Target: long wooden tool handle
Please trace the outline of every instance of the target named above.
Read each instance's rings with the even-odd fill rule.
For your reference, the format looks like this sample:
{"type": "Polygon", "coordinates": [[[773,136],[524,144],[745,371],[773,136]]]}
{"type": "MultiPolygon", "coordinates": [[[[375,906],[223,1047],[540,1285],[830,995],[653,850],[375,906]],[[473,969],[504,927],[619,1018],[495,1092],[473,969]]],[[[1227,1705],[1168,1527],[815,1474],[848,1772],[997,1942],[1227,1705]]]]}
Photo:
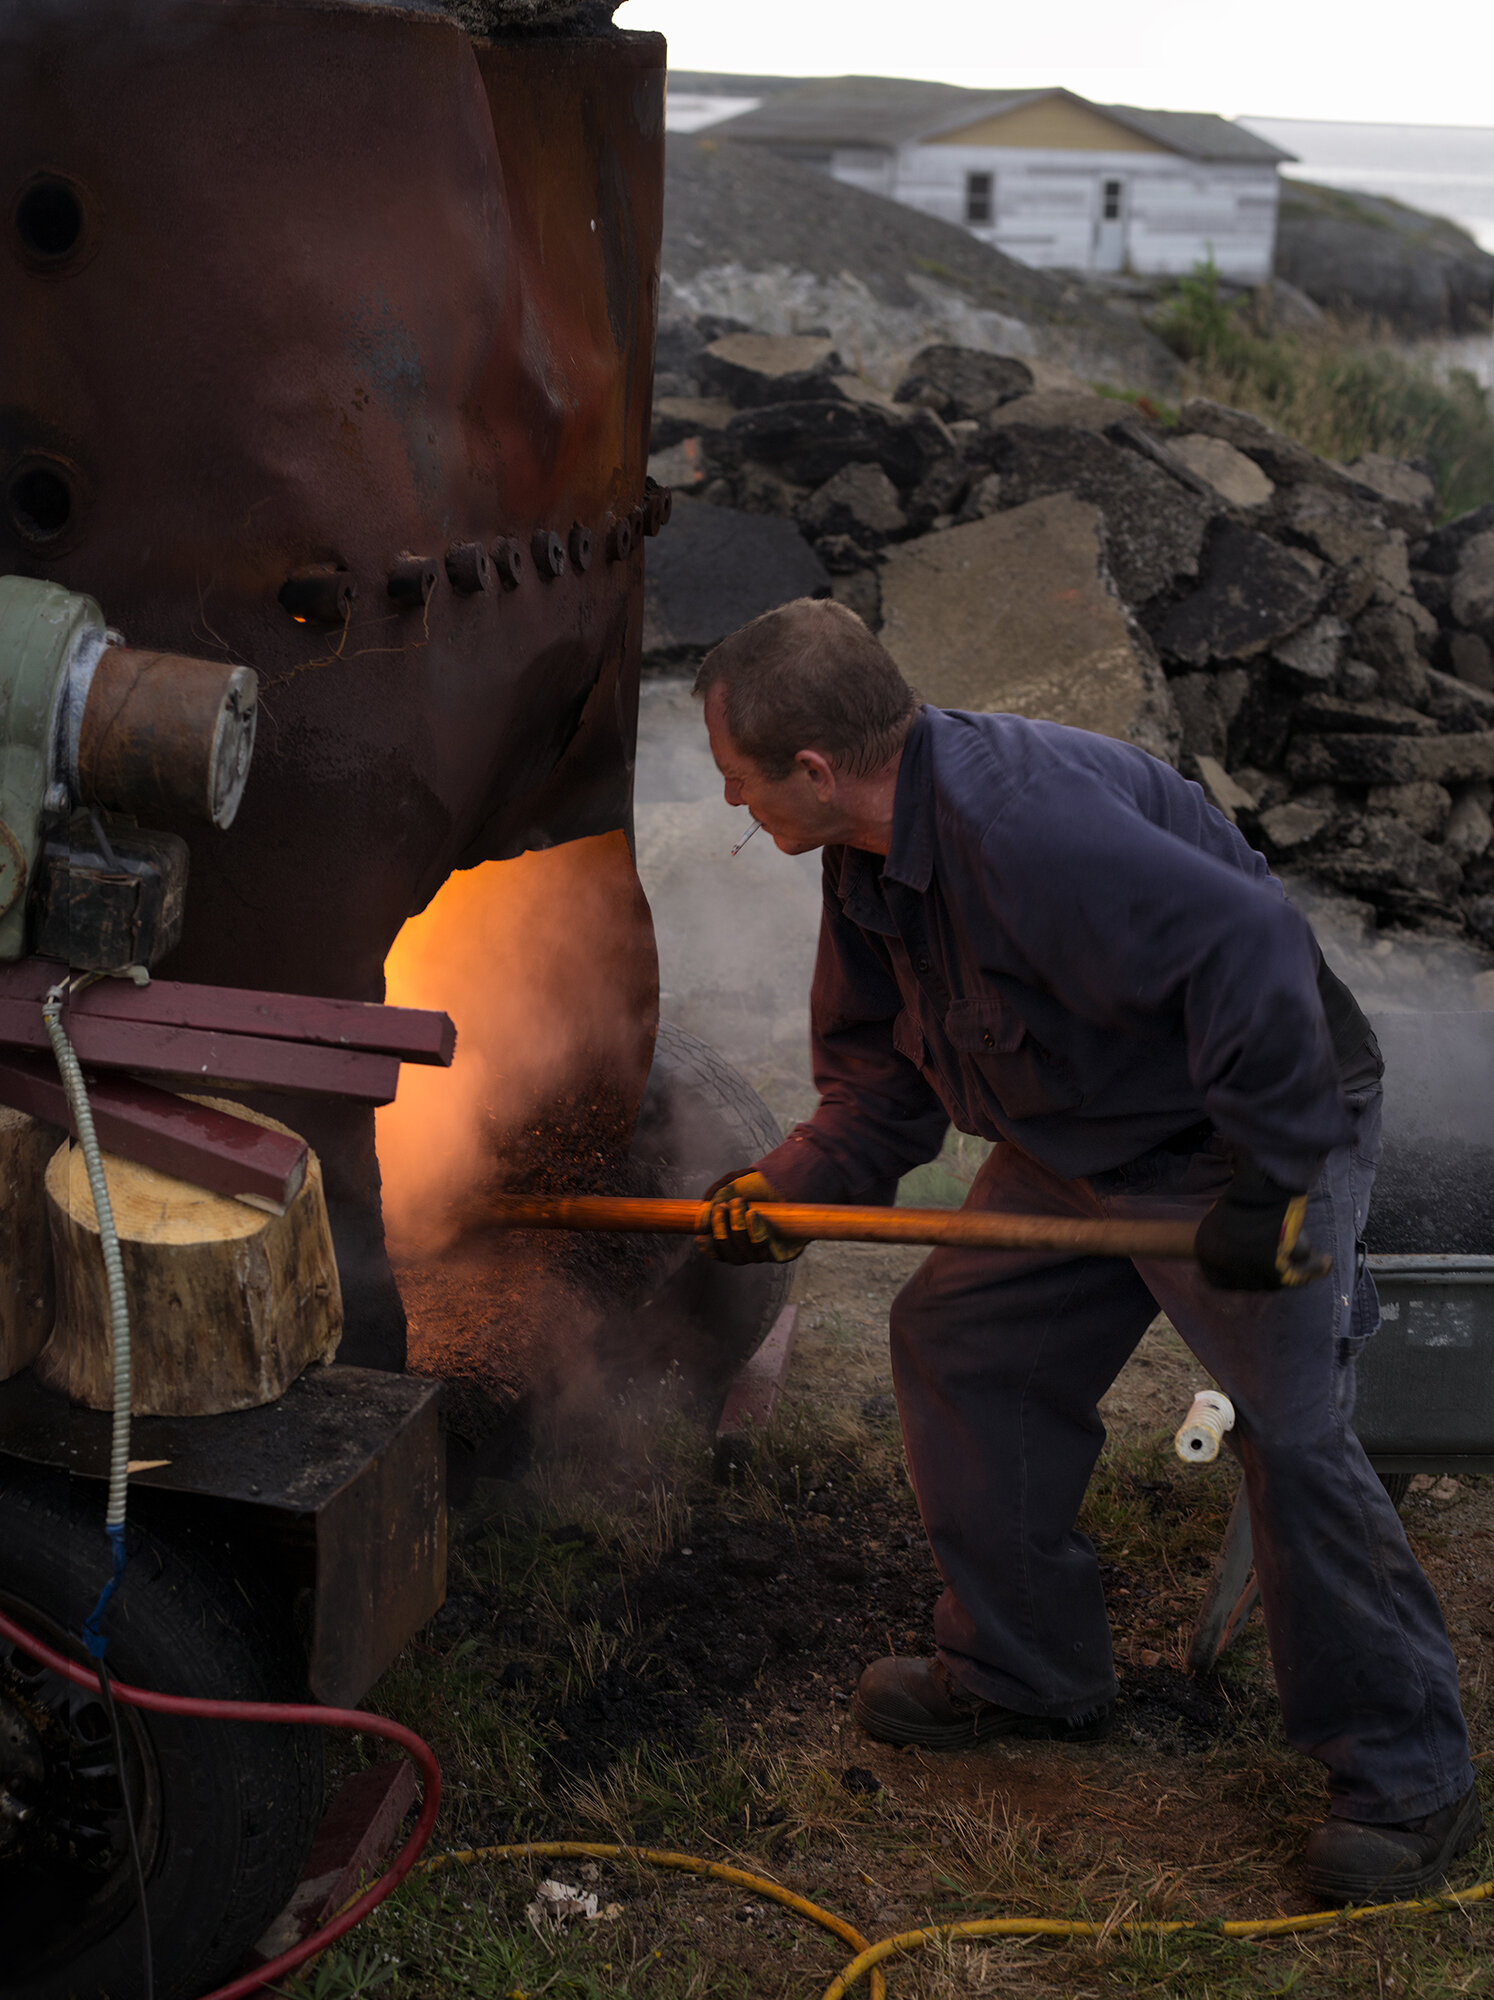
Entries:
{"type": "MultiPolygon", "coordinates": [[[[984,1212],[773,1202],[751,1204],[791,1240],[835,1240],[1038,1251],[1128,1258],[1191,1259],[1195,1254],[1196,1225],[1184,1222],[1148,1222],[984,1212]]],[[[492,1198],[492,1217],[501,1227],[692,1235],[703,1233],[709,1205],[698,1201],[591,1196],[537,1197],[499,1195],[492,1198]]]]}

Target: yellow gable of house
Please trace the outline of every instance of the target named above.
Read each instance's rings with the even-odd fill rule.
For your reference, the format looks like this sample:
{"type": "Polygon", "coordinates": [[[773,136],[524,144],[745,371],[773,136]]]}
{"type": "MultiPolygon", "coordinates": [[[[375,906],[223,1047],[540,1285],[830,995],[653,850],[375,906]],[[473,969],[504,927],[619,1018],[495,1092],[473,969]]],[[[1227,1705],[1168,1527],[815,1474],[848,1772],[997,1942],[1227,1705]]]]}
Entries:
{"type": "Polygon", "coordinates": [[[1118,123],[1092,107],[1055,95],[944,133],[923,143],[975,147],[1002,147],[1073,151],[1166,153],[1169,149],[1118,123]]]}

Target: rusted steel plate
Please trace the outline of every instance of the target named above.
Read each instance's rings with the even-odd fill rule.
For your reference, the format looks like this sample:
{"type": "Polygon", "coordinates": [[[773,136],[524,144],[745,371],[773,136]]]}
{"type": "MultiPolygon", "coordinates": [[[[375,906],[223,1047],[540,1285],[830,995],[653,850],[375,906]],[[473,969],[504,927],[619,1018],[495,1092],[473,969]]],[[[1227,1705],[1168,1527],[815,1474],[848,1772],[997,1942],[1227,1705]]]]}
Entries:
{"type": "MultiPolygon", "coordinates": [[[[304,1181],[308,1151],[305,1142],[129,1077],[101,1076],[89,1079],[90,1104],[101,1145],[109,1152],[231,1198],[248,1197],[284,1209],[304,1181]]],[[[0,1102],[76,1136],[76,1129],[52,1058],[0,1051],[0,1102]]]]}
{"type": "Polygon", "coordinates": [[[718,1442],[749,1438],[754,1431],[761,1433],[770,1423],[787,1380],[797,1332],[799,1305],[794,1302],[784,1307],[758,1349],[744,1363],[729,1389],[717,1422],[715,1435],[718,1442]]]}
{"type": "MultiPolygon", "coordinates": [[[[9,8],[0,21],[0,380],[0,564],[92,593],[132,646],[246,664],[259,672],[259,734],[244,799],[230,834],[166,816],[192,849],[185,933],[165,969],[188,981],[377,1001],[391,941],[455,867],[629,826],[641,616],[642,546],[621,554],[610,524],[643,506],[662,185],[664,45],[658,36],[614,35],[475,44],[450,20],[389,9],[234,0],[93,0],[84,8],[9,8]],[[529,554],[537,532],[564,545],[565,571],[545,581],[529,554]],[[470,567],[450,552],[486,548],[495,587],[462,589],[470,567]],[[575,527],[592,543],[585,571],[570,556],[575,527]]],[[[320,1153],[366,1272],[377,1264],[377,1177],[369,1134],[326,1106],[262,1104],[304,1132],[320,1153]]],[[[642,897],[621,899],[596,941],[593,1005],[639,1017],[638,1060],[618,1088],[636,1104],[645,1080],[656,980],[615,984],[614,963],[653,955],[642,897]]]]}
{"type": "Polygon", "coordinates": [[[291,1900],[256,1944],[251,1963],[263,1963],[302,1941],[343,1908],[367,1880],[378,1874],[394,1843],[406,1814],[417,1802],[416,1768],[408,1759],[384,1760],[356,1771],[342,1781],[324,1815],[291,1900]]]}
{"type": "Polygon", "coordinates": [[[45,172],[75,188],[83,221],[77,247],[51,260],[6,258],[0,334],[0,563],[93,592],[132,645],[245,662],[259,671],[262,713],[255,763],[231,839],[167,819],[192,845],[192,898],[174,972],[208,981],[376,999],[387,946],[453,867],[628,823],[642,553],[606,560],[607,525],[643,502],[662,161],[663,43],[651,36],[474,46],[452,22],[378,10],[193,0],[99,0],[85,9],[11,15],[0,29],[0,187],[14,194],[45,172]],[[578,524],[603,554],[546,582],[526,560],[519,588],[463,592],[446,577],[447,551],[552,532],[564,543],[578,524]],[[286,579],[322,564],[357,588],[344,622],[299,624],[278,599],[286,579]],[[411,555],[439,564],[428,602],[391,599],[387,581],[411,555]],[[13,491],[27,468],[55,477],[60,523],[13,491]]]}

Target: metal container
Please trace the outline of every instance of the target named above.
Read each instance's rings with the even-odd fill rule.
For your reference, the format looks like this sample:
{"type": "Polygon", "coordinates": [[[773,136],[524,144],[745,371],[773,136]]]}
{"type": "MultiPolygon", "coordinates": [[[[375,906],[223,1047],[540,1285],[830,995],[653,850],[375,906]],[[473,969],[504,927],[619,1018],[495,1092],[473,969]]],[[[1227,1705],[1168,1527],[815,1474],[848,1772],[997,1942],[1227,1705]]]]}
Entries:
{"type": "Polygon", "coordinates": [[[1382,1325],[1359,1359],[1354,1428],[1381,1473],[1494,1471],[1494,1012],[1381,1013],[1373,1022],[1386,1059],[1383,1154],[1371,1203],[1366,1243],[1382,1309],[1382,1325]]]}
{"type": "Polygon", "coordinates": [[[1421,1254],[1372,1256],[1370,1266],[1381,1300],[1382,1325],[1360,1360],[1354,1427],[1377,1469],[1383,1472],[1494,1471],[1494,1256],[1421,1254]]]}

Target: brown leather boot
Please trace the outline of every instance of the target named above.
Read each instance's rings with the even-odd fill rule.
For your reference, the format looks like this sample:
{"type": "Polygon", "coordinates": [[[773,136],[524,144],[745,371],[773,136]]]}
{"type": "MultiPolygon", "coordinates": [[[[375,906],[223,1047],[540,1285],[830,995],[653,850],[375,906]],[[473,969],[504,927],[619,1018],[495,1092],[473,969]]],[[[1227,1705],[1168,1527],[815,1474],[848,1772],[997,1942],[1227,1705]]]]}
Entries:
{"type": "Polygon", "coordinates": [[[1420,1895],[1442,1882],[1449,1863],[1469,1849],[1483,1830],[1483,1816],[1475,1789],[1471,1789],[1460,1799],[1434,1813],[1400,1824],[1370,1824],[1329,1815],[1310,1835],[1304,1857],[1306,1877],[1313,1891],[1325,1902],[1336,1905],[1395,1901],[1420,1895]]]}
{"type": "Polygon", "coordinates": [[[1068,1741],[1096,1741],[1109,1731],[1110,1708],[1074,1721],[1023,1714],[971,1694],[956,1683],[941,1660],[892,1657],[873,1662],[862,1672],[851,1706],[854,1717],[871,1736],[885,1742],[943,1749],[963,1748],[996,1735],[1057,1738],[1068,1741]]]}

